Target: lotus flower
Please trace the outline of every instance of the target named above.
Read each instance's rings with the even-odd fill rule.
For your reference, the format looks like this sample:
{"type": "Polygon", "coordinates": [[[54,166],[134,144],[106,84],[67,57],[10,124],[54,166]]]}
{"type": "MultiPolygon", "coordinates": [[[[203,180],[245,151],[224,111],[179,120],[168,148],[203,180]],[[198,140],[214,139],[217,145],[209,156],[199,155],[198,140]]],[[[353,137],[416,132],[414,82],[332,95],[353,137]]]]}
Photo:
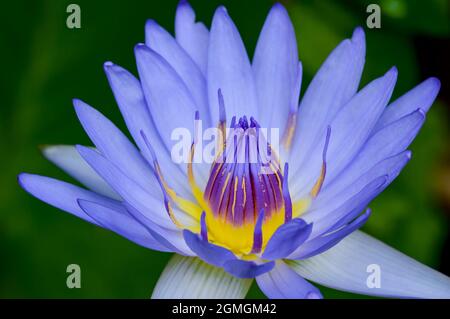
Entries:
{"type": "Polygon", "coordinates": [[[116,126],[96,110],[80,100],[74,100],[76,114],[95,147],[75,146],[50,146],[43,150],[47,158],[83,184],[83,188],[47,177],[24,173],[19,176],[19,183],[28,192],[39,199],[98,226],[106,228],[146,248],[175,254],[163,272],[153,292],[152,298],[244,298],[254,278],[268,298],[321,298],[322,294],[310,281],[333,288],[363,294],[392,297],[450,298],[450,281],[448,277],[410,258],[358,230],[371,215],[367,205],[395,179],[411,157],[408,147],[420,129],[440,87],[437,78],[429,78],[393,102],[388,104],[398,75],[395,66],[358,91],[365,60],[365,36],[362,28],[356,28],[351,38],[343,41],[331,52],[300,99],[302,66],[298,59],[296,39],[287,11],[280,3],[273,6],[264,24],[251,63],[238,31],[224,7],[219,7],[215,12],[210,30],[195,20],[195,12],[185,0],[177,7],[174,37],[152,20],[147,21],[145,44],[138,44],[135,49],[139,80],[118,65],[106,61],[104,68],[115,98],[135,144],[131,142],[116,126]],[[226,134],[217,140],[214,160],[210,163],[192,160],[202,151],[198,123],[226,134]],[[186,162],[174,162],[174,131],[182,127],[194,135],[184,155],[186,162]],[[275,148],[275,140],[260,138],[262,128],[279,129],[281,147],[275,148]],[[369,281],[373,264],[379,272],[379,282],[374,287],[369,281]]]}

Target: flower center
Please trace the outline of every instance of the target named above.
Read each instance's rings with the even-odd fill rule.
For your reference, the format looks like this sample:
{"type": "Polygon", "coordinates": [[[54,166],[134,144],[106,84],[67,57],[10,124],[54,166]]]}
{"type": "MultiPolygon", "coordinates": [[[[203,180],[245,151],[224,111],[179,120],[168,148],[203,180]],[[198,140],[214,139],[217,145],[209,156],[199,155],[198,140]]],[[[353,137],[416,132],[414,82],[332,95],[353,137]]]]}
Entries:
{"type": "MultiPolygon", "coordinates": [[[[305,212],[319,192],[325,178],[326,166],[325,158],[330,134],[330,127],[328,127],[323,152],[322,170],[318,179],[308,195],[292,204],[288,186],[288,163],[282,170],[276,153],[267,141],[263,130],[252,117],[249,122],[245,116],[236,121],[234,116],[228,131],[225,127],[225,115],[223,98],[219,89],[220,120],[218,126],[222,133],[222,137],[226,136],[225,142],[219,141],[217,155],[211,167],[208,181],[204,191],[197,185],[192,164],[197,138],[192,141],[188,166],[188,181],[196,202],[182,198],[170,187],[164,179],[155,154],[144,133],[140,132],[150,152],[155,174],[163,192],[166,210],[173,222],[181,229],[188,229],[200,235],[202,239],[228,249],[242,259],[256,259],[262,253],[274,233],[280,226],[305,212]],[[178,219],[172,207],[173,203],[197,222],[193,225],[183,224],[178,219]]],[[[195,113],[195,119],[199,120],[199,112],[195,113]]],[[[292,131],[289,122],[287,131],[292,131]]],[[[197,126],[194,133],[197,137],[197,126]]]]}
{"type": "Polygon", "coordinates": [[[283,182],[284,177],[281,171],[278,160],[271,147],[262,133],[258,124],[252,117],[249,122],[246,117],[242,117],[237,122],[233,118],[223,151],[217,157],[211,168],[209,179],[203,196],[210,209],[206,213],[206,223],[210,241],[228,248],[236,253],[243,255],[260,252],[276,229],[285,222],[292,218],[292,207],[287,187],[287,181],[283,182]]]}

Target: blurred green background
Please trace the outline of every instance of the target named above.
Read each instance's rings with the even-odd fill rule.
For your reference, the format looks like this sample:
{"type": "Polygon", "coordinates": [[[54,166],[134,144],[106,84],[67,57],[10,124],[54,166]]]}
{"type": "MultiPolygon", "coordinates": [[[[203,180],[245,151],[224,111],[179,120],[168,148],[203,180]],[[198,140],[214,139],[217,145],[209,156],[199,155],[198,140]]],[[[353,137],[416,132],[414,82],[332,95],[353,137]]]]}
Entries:
{"type": "MultiPolygon", "coordinates": [[[[23,171],[52,176],[66,180],[71,180],[39,154],[38,144],[90,144],[77,120],[70,101],[76,96],[96,107],[121,127],[125,127],[103,73],[102,64],[109,59],[136,73],[133,52],[134,45],[144,40],[144,23],[147,18],[154,18],[171,32],[177,1],[69,1],[51,0],[28,1],[20,0],[3,2],[0,23],[1,63],[0,108],[0,298],[148,298],[170,255],[146,250],[112,233],[89,224],[49,206],[28,195],[17,184],[16,175],[23,171]],[[73,263],[81,265],[82,289],[67,289],[66,284],[66,266],[73,263]],[[81,29],[67,29],[66,24],[66,6],[74,2],[81,6],[81,29]]],[[[399,68],[399,79],[394,95],[398,96],[429,76],[438,76],[443,83],[439,97],[429,114],[425,125],[412,147],[413,159],[394,183],[371,204],[373,214],[364,230],[413,257],[450,275],[448,220],[450,208],[449,97],[449,2],[445,0],[419,1],[394,0],[372,1],[324,1],[292,0],[282,2],[288,9],[298,35],[299,55],[304,67],[303,91],[328,53],[358,25],[365,26],[367,37],[367,55],[362,84],[382,74],[394,64],[399,68]],[[367,17],[366,8],[369,3],[379,3],[382,10],[381,29],[366,29],[365,22],[367,17]]],[[[273,1],[216,1],[192,0],[191,4],[197,12],[197,17],[209,26],[215,6],[225,4],[238,27],[252,56],[258,34],[273,1]]],[[[359,296],[323,289],[325,297],[339,298],[359,296]]],[[[263,298],[255,284],[248,297],[263,298]]]]}

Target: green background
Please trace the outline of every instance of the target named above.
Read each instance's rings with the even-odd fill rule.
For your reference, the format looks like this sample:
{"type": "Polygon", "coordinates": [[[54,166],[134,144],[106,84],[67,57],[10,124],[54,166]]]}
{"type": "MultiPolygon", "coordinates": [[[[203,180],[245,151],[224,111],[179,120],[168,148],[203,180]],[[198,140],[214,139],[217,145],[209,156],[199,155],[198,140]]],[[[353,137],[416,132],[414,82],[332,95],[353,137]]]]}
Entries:
{"type": "MultiPolygon", "coordinates": [[[[76,96],[96,107],[121,127],[125,128],[102,70],[103,62],[110,60],[136,73],[133,50],[135,44],[144,40],[144,21],[151,17],[172,32],[176,1],[20,1],[2,3],[0,26],[1,60],[0,111],[0,298],[148,298],[170,255],[144,249],[112,233],[89,224],[49,206],[26,194],[17,184],[16,177],[19,172],[25,171],[71,180],[39,154],[38,146],[44,144],[90,144],[77,120],[70,101],[76,96]],[[74,2],[81,6],[81,29],[67,29],[66,24],[66,6],[74,2]],[[81,289],[67,289],[66,284],[66,266],[73,263],[81,265],[81,289]]],[[[425,125],[412,147],[413,159],[394,183],[371,204],[373,215],[364,229],[368,232],[418,260],[449,274],[449,257],[444,245],[448,236],[448,223],[450,196],[448,81],[449,32],[448,0],[419,1],[387,0],[378,2],[382,10],[381,29],[367,30],[367,55],[362,84],[381,75],[393,65],[399,68],[399,77],[394,96],[398,96],[429,76],[438,76],[444,82],[439,98],[429,114],[425,125]]],[[[377,1],[293,1],[282,1],[288,9],[298,35],[299,55],[304,67],[303,91],[329,52],[358,25],[365,26],[367,4],[377,1]]],[[[273,1],[231,1],[223,0],[239,29],[251,55],[261,27],[273,1]]],[[[199,19],[209,26],[217,1],[191,1],[199,19]]],[[[324,288],[325,297],[361,297],[324,288]]],[[[248,297],[264,297],[254,284],[248,297]]]]}

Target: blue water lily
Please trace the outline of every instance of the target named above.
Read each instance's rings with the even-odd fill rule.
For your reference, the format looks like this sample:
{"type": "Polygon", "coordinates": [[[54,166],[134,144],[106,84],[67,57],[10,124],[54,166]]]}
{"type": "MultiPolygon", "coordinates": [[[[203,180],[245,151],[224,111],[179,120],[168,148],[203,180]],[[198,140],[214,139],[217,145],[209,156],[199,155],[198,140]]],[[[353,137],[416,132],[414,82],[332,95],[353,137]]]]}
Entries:
{"type": "Polygon", "coordinates": [[[134,142],[130,141],[116,126],[99,112],[80,100],[73,100],[76,114],[95,147],[57,145],[46,147],[43,152],[47,158],[83,184],[84,188],[47,177],[24,173],[19,176],[19,183],[28,192],[41,200],[94,224],[112,231],[146,248],[175,254],[163,272],[153,292],[152,298],[244,298],[254,278],[265,295],[271,298],[321,298],[322,294],[310,281],[333,288],[363,294],[392,297],[450,298],[450,279],[358,230],[372,214],[366,206],[395,179],[411,157],[408,147],[420,129],[440,87],[439,79],[429,78],[393,102],[389,103],[397,79],[397,69],[393,67],[380,77],[358,90],[365,59],[365,36],[362,28],[355,28],[351,38],[343,41],[333,50],[312,80],[301,99],[302,66],[299,61],[295,33],[287,12],[281,4],[274,5],[265,21],[251,63],[237,29],[223,6],[216,9],[210,30],[195,20],[195,12],[185,0],[177,7],[174,37],[152,20],[147,21],[145,44],[137,44],[135,51],[139,79],[118,65],[106,61],[104,69],[116,100],[134,142]],[[216,155],[211,163],[192,161],[201,148],[197,135],[199,120],[204,127],[217,128],[225,137],[217,143],[216,155]],[[173,161],[174,130],[185,127],[194,137],[187,148],[186,162],[173,161]],[[263,128],[280,130],[280,143],[259,137],[263,128]]]}

